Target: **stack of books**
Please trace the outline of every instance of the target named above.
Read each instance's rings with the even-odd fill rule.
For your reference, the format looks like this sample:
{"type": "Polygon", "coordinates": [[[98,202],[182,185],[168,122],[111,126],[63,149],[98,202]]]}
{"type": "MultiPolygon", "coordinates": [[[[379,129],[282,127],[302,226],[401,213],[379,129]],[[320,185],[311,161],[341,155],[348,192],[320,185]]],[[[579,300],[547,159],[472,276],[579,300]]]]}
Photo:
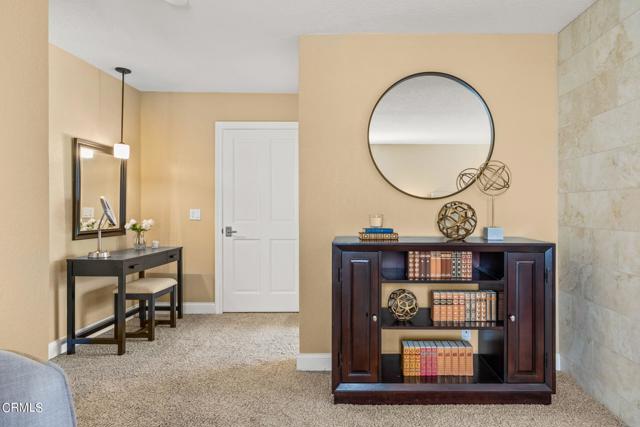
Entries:
{"type": "Polygon", "coordinates": [[[468,251],[409,251],[407,258],[407,272],[408,280],[472,280],[473,263],[472,258],[472,252],[468,251]]]}
{"type": "Polygon", "coordinates": [[[410,340],[402,340],[401,344],[402,348],[402,372],[404,377],[438,376],[473,376],[474,370],[473,348],[469,342],[465,341],[422,340],[418,341],[410,340]]]}
{"type": "Polygon", "coordinates": [[[393,228],[372,227],[363,228],[363,231],[359,232],[359,236],[360,240],[378,240],[391,241],[398,240],[398,233],[394,232],[393,228]]]}
{"type": "Polygon", "coordinates": [[[481,326],[488,322],[496,322],[499,317],[498,306],[499,306],[498,295],[503,296],[493,291],[432,291],[432,303],[431,318],[435,325],[440,322],[451,324],[477,323],[481,326]]]}

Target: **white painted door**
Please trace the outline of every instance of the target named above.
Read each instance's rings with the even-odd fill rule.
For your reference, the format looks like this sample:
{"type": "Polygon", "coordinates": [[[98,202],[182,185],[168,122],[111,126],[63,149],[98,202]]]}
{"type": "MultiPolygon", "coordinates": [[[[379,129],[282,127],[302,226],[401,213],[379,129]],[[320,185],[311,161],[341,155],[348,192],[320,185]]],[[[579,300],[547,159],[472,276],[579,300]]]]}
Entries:
{"type": "Polygon", "coordinates": [[[223,312],[297,312],[299,307],[298,216],[298,132],[296,123],[250,123],[238,124],[219,124],[218,133],[221,137],[222,163],[222,216],[221,227],[218,231],[222,240],[222,294],[223,312]]]}

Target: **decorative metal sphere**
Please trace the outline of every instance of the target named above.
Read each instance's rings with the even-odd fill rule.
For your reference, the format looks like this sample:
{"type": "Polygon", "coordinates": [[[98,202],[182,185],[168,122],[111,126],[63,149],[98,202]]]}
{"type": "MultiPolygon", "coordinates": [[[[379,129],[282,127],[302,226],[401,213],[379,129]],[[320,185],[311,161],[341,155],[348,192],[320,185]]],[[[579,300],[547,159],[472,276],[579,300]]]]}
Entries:
{"type": "Polygon", "coordinates": [[[491,160],[484,163],[478,168],[479,172],[477,176],[476,183],[481,192],[490,196],[496,196],[505,192],[510,188],[511,178],[511,174],[510,170],[506,164],[500,161],[495,160],[491,160]]]}
{"type": "Polygon", "coordinates": [[[457,190],[462,190],[466,188],[476,180],[478,172],[478,169],[474,168],[466,168],[459,173],[456,180],[456,184],[457,190]]]}
{"type": "Polygon", "coordinates": [[[418,312],[417,298],[411,291],[404,289],[397,289],[390,294],[388,300],[388,308],[392,314],[397,320],[404,321],[412,319],[418,312]]]}
{"type": "Polygon", "coordinates": [[[463,240],[467,237],[472,234],[475,229],[477,222],[477,218],[475,210],[469,204],[459,201],[453,201],[445,204],[439,212],[437,221],[440,232],[448,238],[452,240],[463,240]]]}

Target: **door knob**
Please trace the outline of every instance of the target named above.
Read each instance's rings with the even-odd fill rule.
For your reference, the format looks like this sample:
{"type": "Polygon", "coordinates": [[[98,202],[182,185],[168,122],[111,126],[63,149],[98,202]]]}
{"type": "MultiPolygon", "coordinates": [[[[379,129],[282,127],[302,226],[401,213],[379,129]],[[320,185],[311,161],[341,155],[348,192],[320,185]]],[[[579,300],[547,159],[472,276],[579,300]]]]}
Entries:
{"type": "Polygon", "coordinates": [[[509,319],[511,322],[515,322],[516,321],[516,317],[515,315],[511,315],[510,314],[509,319]]]}
{"type": "Polygon", "coordinates": [[[237,230],[233,230],[231,226],[226,226],[225,229],[225,236],[228,237],[232,237],[233,235],[233,234],[237,233],[237,230]]]}
{"type": "Polygon", "coordinates": [[[372,315],[372,320],[373,322],[377,322],[378,318],[377,319],[377,315],[372,315]]]}

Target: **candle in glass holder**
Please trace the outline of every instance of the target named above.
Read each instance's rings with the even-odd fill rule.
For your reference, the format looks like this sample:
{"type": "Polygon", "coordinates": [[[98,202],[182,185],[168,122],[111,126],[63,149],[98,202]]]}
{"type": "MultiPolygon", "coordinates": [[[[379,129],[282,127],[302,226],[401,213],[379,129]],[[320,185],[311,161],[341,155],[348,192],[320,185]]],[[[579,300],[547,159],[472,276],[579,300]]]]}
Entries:
{"type": "Polygon", "coordinates": [[[370,214],[369,217],[370,226],[373,227],[382,227],[383,223],[383,214],[370,214]]]}

